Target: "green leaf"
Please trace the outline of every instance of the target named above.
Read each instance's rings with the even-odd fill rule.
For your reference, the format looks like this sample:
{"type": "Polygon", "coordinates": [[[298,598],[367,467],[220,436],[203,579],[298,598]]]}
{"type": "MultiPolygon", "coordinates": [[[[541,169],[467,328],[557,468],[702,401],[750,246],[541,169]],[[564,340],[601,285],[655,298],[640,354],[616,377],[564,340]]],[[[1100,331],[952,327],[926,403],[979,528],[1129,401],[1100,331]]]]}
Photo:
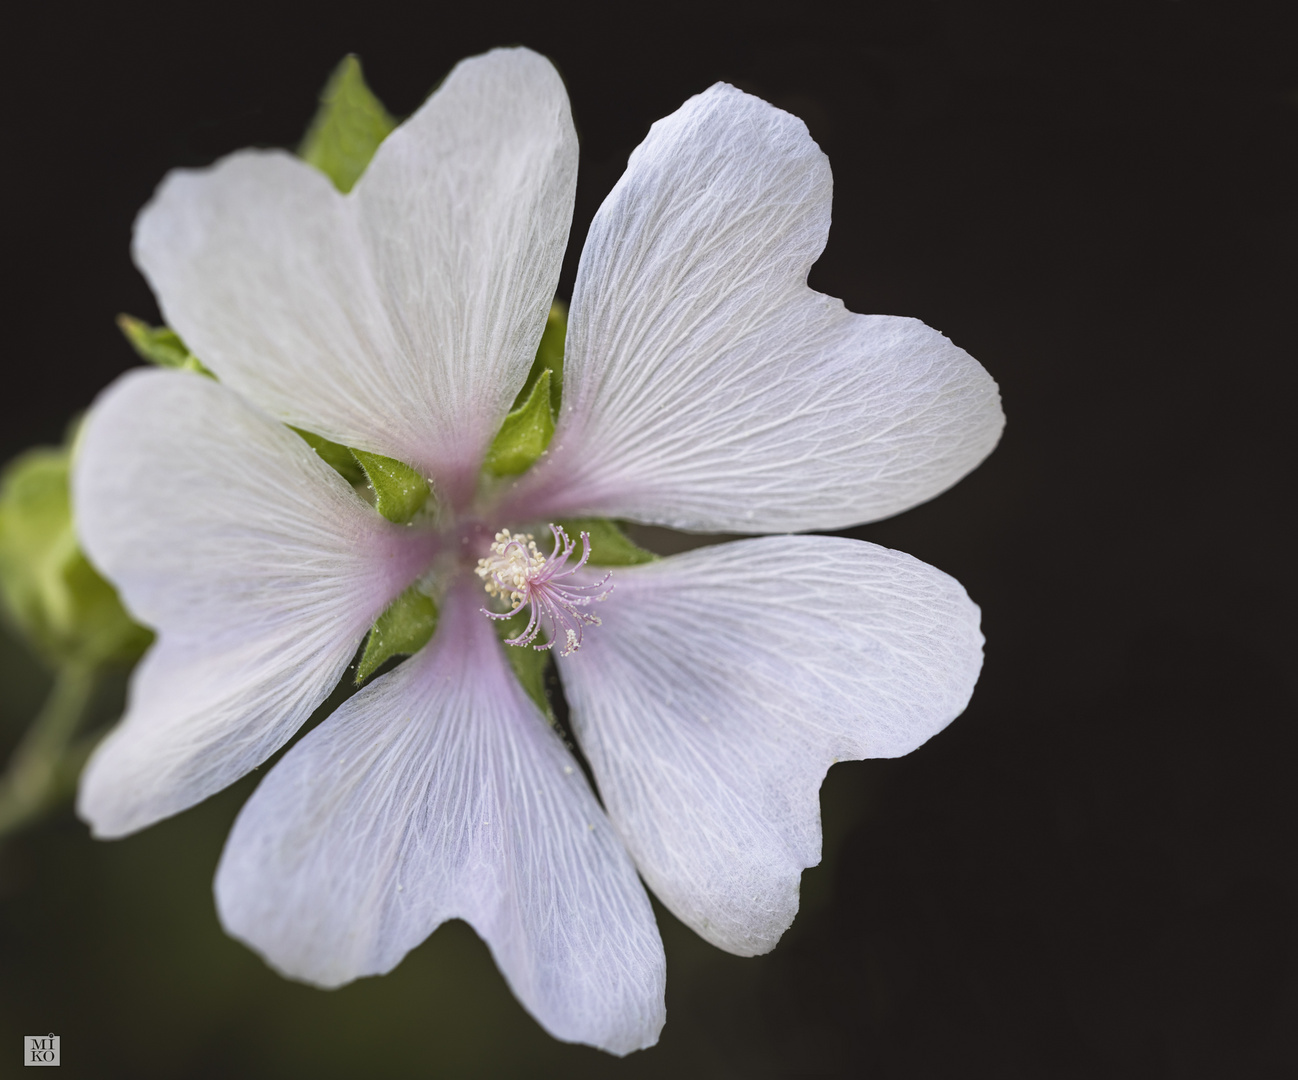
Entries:
{"type": "Polygon", "coordinates": [[[38,650],[55,665],[71,661],[92,665],[137,659],[153,638],[149,631],[133,622],[122,607],[113,587],[94,570],[80,549],[72,525],[69,489],[70,453],[67,447],[31,449],[7,465],[0,479],[0,592],[8,618],[38,650]]]}
{"type": "Polygon", "coordinates": [[[192,371],[215,379],[215,375],[195,357],[176,333],[168,327],[152,327],[144,321],[126,314],[119,314],[116,321],[119,328],[140,357],[151,363],[164,367],[192,371]]]}
{"type": "Polygon", "coordinates": [[[584,531],[590,535],[591,552],[588,564],[594,566],[621,566],[636,565],[657,560],[658,556],[634,544],[613,520],[601,518],[582,518],[578,519],[565,519],[555,523],[564,529],[575,544],[579,544],[579,534],[584,531]]]}
{"type": "Polygon", "coordinates": [[[358,485],[367,482],[366,473],[351,450],[345,446],[331,441],[311,432],[296,428],[291,428],[310,445],[326,464],[333,468],[351,484],[358,485]]]}
{"type": "MultiPolygon", "coordinates": [[[[551,723],[556,723],[546,690],[546,674],[551,662],[550,650],[538,650],[531,646],[515,646],[505,645],[506,656],[516,677],[527,694],[538,706],[551,723]]],[[[526,628],[530,616],[526,610],[506,620],[493,620],[498,635],[503,643],[506,639],[519,636],[526,628]]]]}
{"type": "Polygon", "coordinates": [[[426,503],[430,494],[429,482],[412,468],[395,459],[351,448],[350,452],[364,471],[376,498],[375,507],[384,517],[399,524],[409,523],[426,503]]]}
{"type": "Polygon", "coordinates": [[[486,471],[497,476],[516,475],[525,471],[538,459],[547,447],[554,432],[554,422],[551,410],[551,373],[548,369],[541,372],[524,404],[509,413],[487,453],[484,465],[486,471]]]}
{"type": "Polygon", "coordinates": [[[365,83],[358,58],[348,54],[334,70],[321,95],[319,108],[298,151],[301,157],[327,175],[341,192],[348,193],[363,173],[381,142],[395,128],[397,123],[365,83]]]}
{"type": "Polygon", "coordinates": [[[525,384],[513,403],[512,409],[517,410],[530,398],[532,390],[544,371],[548,370],[551,374],[550,385],[552,414],[558,417],[561,399],[565,340],[567,323],[567,306],[557,298],[552,304],[537,352],[525,384]]]}
{"type": "Polygon", "coordinates": [[[393,656],[414,654],[431,639],[437,623],[437,609],[434,601],[415,586],[410,586],[379,616],[371,630],[354,679],[358,686],[367,679],[386,661],[393,656]]]}

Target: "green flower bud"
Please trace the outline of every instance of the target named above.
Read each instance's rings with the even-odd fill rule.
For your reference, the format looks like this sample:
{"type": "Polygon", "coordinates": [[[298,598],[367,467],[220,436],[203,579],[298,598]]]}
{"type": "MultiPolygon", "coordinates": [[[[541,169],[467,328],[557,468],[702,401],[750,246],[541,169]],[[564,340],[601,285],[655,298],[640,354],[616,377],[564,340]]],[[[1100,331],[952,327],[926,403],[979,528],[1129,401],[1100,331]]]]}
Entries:
{"type": "Polygon", "coordinates": [[[150,632],[130,620],[114,590],[87,561],[78,544],[72,523],[69,487],[70,448],[39,447],[27,451],[8,464],[0,476],[0,597],[9,620],[53,666],[72,661],[93,666],[108,662],[131,662],[138,658],[153,638],[150,632]]]}

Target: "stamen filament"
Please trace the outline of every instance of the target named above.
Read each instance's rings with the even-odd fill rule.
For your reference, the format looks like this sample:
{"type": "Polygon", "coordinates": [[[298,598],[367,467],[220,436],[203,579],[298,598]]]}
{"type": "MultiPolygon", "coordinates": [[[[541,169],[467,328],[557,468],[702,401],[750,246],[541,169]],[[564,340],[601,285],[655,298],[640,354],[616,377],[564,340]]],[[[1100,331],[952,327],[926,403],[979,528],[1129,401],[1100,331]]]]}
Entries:
{"type": "Polygon", "coordinates": [[[530,615],[526,630],[505,643],[517,646],[531,645],[536,650],[549,650],[562,637],[564,645],[560,655],[567,656],[581,648],[585,626],[601,625],[599,617],[583,609],[606,598],[612,587],[604,588],[612,574],[606,573],[600,581],[583,585],[571,584],[566,581],[583,568],[590,557],[589,533],[581,532],[582,553],[576,565],[566,566],[576,547],[562,527],[550,524],[555,546],[548,557],[541,554],[530,534],[511,535],[507,529],[498,532],[491,547],[491,555],[479,560],[476,572],[490,595],[504,598],[515,606],[504,614],[482,609],[484,614],[495,620],[507,620],[530,605],[530,615]],[[533,644],[545,624],[548,640],[539,645],[533,644]]]}

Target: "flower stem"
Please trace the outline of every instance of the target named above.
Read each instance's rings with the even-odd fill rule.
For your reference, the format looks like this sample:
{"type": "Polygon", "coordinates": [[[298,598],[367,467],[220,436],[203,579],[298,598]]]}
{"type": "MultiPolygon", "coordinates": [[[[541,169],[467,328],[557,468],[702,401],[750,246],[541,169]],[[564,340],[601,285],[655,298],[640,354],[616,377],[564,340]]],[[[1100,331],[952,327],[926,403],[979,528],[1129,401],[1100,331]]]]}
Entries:
{"type": "Polygon", "coordinates": [[[69,792],[95,740],[72,740],[83,720],[95,687],[97,669],[92,665],[71,661],[63,664],[56,672],[54,683],[40,711],[12,755],[4,774],[0,776],[0,837],[13,833],[32,822],[69,792]]]}

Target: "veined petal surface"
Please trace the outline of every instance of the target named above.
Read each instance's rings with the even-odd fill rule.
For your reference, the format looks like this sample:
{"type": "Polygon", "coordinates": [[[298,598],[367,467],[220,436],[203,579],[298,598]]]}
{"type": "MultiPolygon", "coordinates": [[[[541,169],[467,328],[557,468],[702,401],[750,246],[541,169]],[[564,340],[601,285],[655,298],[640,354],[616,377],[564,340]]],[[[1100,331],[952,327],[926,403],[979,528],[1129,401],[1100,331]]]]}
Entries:
{"type": "Polygon", "coordinates": [[[316,169],[283,152],[242,151],[205,170],[171,172],[137,222],[133,251],[168,320],[199,358],[230,385],[282,420],[359,448],[395,457],[426,471],[457,504],[470,495],[483,454],[529,370],[553,297],[572,216],[578,148],[563,83],[549,61],[526,49],[498,50],[460,63],[428,102],[385,140],[353,191],[345,197],[316,169]]]}
{"type": "Polygon", "coordinates": [[[389,970],[446,919],[462,917],[484,938],[516,996],[553,1035],[622,1054],[654,1043],[664,1020],[664,956],[650,905],[629,859],[560,738],[515,681],[489,622],[480,614],[481,590],[460,585],[449,594],[436,635],[422,652],[353,697],[278,763],[242,810],[229,839],[215,882],[224,927],[287,975],[328,987],[389,970]]]}
{"type": "Polygon", "coordinates": [[[830,166],[800,120],[732,87],[719,83],[655,124],[597,214],[582,253],[568,324],[562,413],[546,465],[521,488],[540,513],[600,514],[694,530],[754,532],[834,529],[894,514],[941,492],[977,465],[992,449],[1004,424],[995,383],[977,361],[916,319],[852,314],[838,300],[808,289],[807,273],[827,242],[832,188],[830,166]]]}
{"type": "Polygon", "coordinates": [[[835,760],[899,756],[914,749],[964,711],[983,663],[978,610],[956,580],[900,552],[841,538],[785,536],[728,543],[617,571],[608,601],[599,607],[603,624],[589,633],[580,652],[558,659],[575,733],[591,765],[605,806],[648,885],[679,918],[711,943],[743,956],[770,951],[796,914],[801,870],[820,861],[819,787],[835,760]]]}
{"type": "Polygon", "coordinates": [[[417,536],[383,520],[295,434],[213,380],[189,373],[142,371],[125,375],[105,391],[89,413],[73,470],[73,498],[78,533],[89,559],[116,585],[133,617],[158,631],[159,639],[133,675],[126,714],[94,754],[82,777],[78,809],[99,836],[121,836],[191,806],[259,765],[287,740],[336,685],[373,618],[420,570],[417,536]]]}

